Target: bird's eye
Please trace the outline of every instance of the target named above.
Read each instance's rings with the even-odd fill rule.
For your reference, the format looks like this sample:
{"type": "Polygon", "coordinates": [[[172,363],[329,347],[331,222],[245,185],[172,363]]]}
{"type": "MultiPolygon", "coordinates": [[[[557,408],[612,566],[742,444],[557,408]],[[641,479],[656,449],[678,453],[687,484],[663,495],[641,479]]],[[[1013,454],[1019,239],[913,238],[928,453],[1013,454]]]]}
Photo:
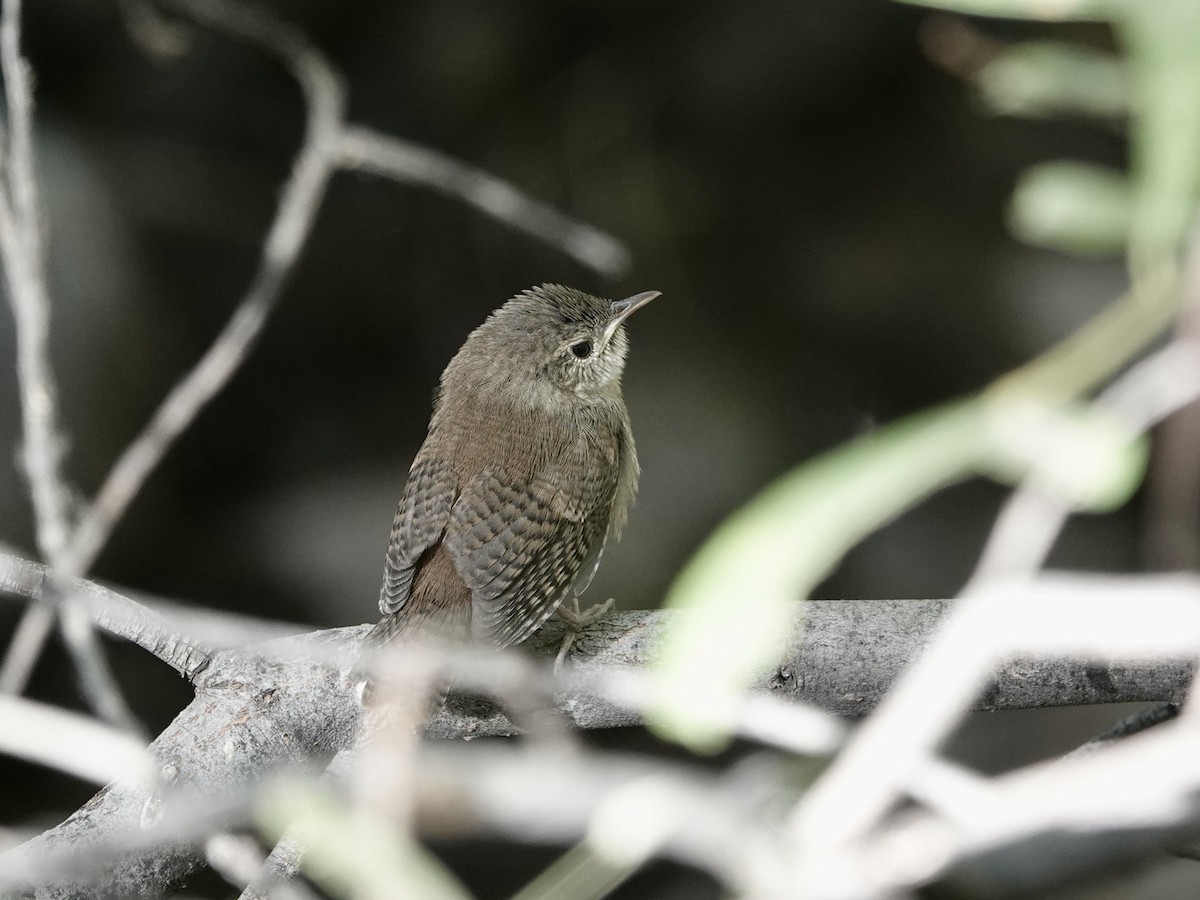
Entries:
{"type": "Polygon", "coordinates": [[[588,358],[592,353],[593,347],[591,341],[587,340],[582,340],[574,343],[569,346],[570,352],[577,358],[582,360],[588,358]]]}

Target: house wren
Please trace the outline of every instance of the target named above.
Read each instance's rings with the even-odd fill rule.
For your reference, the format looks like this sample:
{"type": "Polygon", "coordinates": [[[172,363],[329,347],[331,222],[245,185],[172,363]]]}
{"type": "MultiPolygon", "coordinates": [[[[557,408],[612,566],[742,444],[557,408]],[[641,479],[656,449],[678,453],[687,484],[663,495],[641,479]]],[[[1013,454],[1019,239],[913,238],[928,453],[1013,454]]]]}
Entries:
{"type": "Polygon", "coordinates": [[[546,284],[514,296],[474,330],[443,372],[427,436],[414,461],[392,525],[379,604],[383,617],[370,634],[376,643],[423,633],[503,647],[526,639],[565,601],[586,589],[597,567],[607,536],[620,532],[634,497],[640,471],[620,384],[628,343],[623,325],[628,316],[660,294],[651,290],[613,303],[560,285],[546,284]]]}

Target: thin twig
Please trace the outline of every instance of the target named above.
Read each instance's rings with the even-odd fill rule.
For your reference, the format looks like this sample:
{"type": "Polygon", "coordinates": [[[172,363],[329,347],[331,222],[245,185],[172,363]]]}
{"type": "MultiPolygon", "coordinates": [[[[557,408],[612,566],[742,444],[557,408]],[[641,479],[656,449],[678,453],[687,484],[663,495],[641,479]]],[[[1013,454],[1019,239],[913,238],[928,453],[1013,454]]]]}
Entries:
{"type": "Polygon", "coordinates": [[[0,752],[61,771],[102,785],[121,776],[146,777],[154,768],[142,743],[93,719],[55,707],[16,697],[0,696],[0,720],[5,723],[0,732],[0,752]]]}
{"type": "MultiPolygon", "coordinates": [[[[660,854],[709,872],[731,886],[769,885],[779,872],[783,857],[767,851],[778,848],[776,831],[767,825],[759,805],[782,788],[762,770],[716,777],[693,766],[654,758],[611,753],[564,753],[560,748],[483,742],[423,746],[419,758],[416,817],[422,833],[435,837],[485,833],[507,835],[524,843],[555,844],[593,834],[612,847],[625,838],[623,850],[638,852],[641,841],[655,845],[660,854]],[[607,810],[607,821],[596,823],[596,812],[622,793],[626,802],[607,810]],[[639,796],[638,788],[652,779],[667,788],[649,797],[639,796]],[[657,819],[646,831],[642,827],[650,818],[657,819]],[[641,801],[650,800],[649,810],[641,801]]],[[[748,896],[784,896],[767,891],[746,890],[748,896]]]]}
{"type": "Polygon", "coordinates": [[[584,839],[571,848],[514,896],[511,900],[557,900],[566,896],[578,900],[598,900],[608,895],[654,856],[659,854],[670,839],[681,831],[688,820],[708,812],[712,804],[704,802],[688,789],[689,785],[667,772],[659,772],[634,781],[609,792],[592,814],[584,839]]]}
{"type": "Polygon", "coordinates": [[[1173,702],[1166,702],[1147,707],[1118,721],[1062,758],[1067,760],[1094,752],[1117,740],[1121,740],[1172,720],[1180,714],[1180,704],[1173,702]]]}
{"type": "MultiPolygon", "coordinates": [[[[239,835],[223,832],[209,838],[205,846],[206,861],[228,882],[243,892],[242,896],[246,897],[247,886],[258,876],[266,859],[259,846],[258,841],[247,835],[239,835]]],[[[280,882],[259,886],[257,896],[267,900],[316,900],[316,894],[298,881],[280,882]]]]}
{"type": "Polygon", "coordinates": [[[37,542],[43,557],[56,562],[66,545],[69,531],[69,494],[60,471],[65,444],[58,420],[57,394],[49,354],[49,301],[45,289],[35,173],[32,155],[31,124],[33,103],[29,66],[21,54],[20,39],[21,0],[4,0],[0,21],[0,70],[3,74],[7,117],[4,190],[0,203],[0,252],[3,256],[5,281],[16,324],[18,375],[23,422],[23,462],[35,509],[37,542]]]}
{"type": "Polygon", "coordinates": [[[11,639],[0,668],[0,694],[20,694],[31,676],[51,631],[56,623],[57,611],[49,605],[31,604],[25,610],[11,639]]]}
{"type": "MultiPolygon", "coordinates": [[[[1036,480],[1018,490],[999,518],[979,564],[938,638],[854,738],[794,814],[794,832],[815,839],[842,839],[862,832],[897,800],[919,760],[933,754],[968,705],[993,659],[985,651],[1005,629],[995,584],[1030,579],[1047,555],[1069,510],[1036,480]],[[863,777],[870,779],[870,788],[864,788],[863,777]],[[842,824],[837,828],[828,827],[832,820],[842,824]]],[[[1132,429],[1142,431],[1200,395],[1200,354],[1196,345],[1175,342],[1134,367],[1100,396],[1097,404],[1123,419],[1132,429]]],[[[1022,634],[1010,634],[1011,643],[995,652],[1016,654],[1030,646],[1022,634]]],[[[1082,620],[1089,620],[1098,613],[1094,609],[1081,611],[1082,620]]],[[[1056,633],[1045,636],[1050,640],[1067,635],[1056,633]]],[[[1007,606],[1010,627],[1014,615],[1007,606]]]]}
{"type": "MultiPolygon", "coordinates": [[[[67,546],[69,535],[69,492],[61,471],[65,443],[61,433],[49,348],[49,303],[43,269],[44,264],[32,142],[32,90],[29,66],[20,53],[20,0],[5,0],[0,19],[0,69],[3,73],[8,122],[4,190],[0,197],[0,254],[17,330],[17,363],[23,421],[24,464],[34,506],[37,539],[40,552],[57,570],[74,575],[67,546]]],[[[139,728],[108,666],[87,616],[69,612],[60,631],[76,668],[77,681],[90,704],[104,719],[136,733],[139,728]]],[[[48,635],[53,616],[44,610],[29,611],[17,632],[18,638],[0,669],[0,684],[12,692],[22,690],[48,635]]]]}
{"type": "MultiPolygon", "coordinates": [[[[90,613],[67,594],[60,603],[59,618],[60,630],[74,662],[77,685],[88,705],[103,720],[121,728],[127,733],[143,740],[147,737],[145,730],[132,712],[108,664],[91,619],[90,613]]],[[[52,591],[57,583],[56,579],[49,583],[52,591]]]]}
{"type": "Polygon", "coordinates": [[[502,180],[432,150],[343,122],[344,102],[340,76],[307,40],[285,23],[265,13],[220,0],[162,0],[166,4],[214,28],[251,41],[281,58],[300,82],[308,107],[308,131],[267,240],[255,280],[227,326],[192,372],[172,390],[145,430],[123,453],[89,509],[85,511],[71,545],[72,556],[87,567],[103,545],[114,525],[169,447],[240,366],[259,335],[302,246],[332,171],[337,167],[369,169],[403,181],[428,185],[464,200],[492,216],[544,240],[603,272],[616,275],[628,267],[629,252],[613,238],[530,198],[502,180]]]}
{"type": "Polygon", "coordinates": [[[600,230],[565,215],[547,204],[533,199],[504,180],[433,149],[360,126],[348,126],[340,138],[340,166],[373,172],[401,181],[430,187],[456,197],[498,220],[541,239],[601,273],[615,277],[624,274],[631,264],[630,254],[625,246],[600,230]]]}
{"type": "Polygon", "coordinates": [[[285,834],[275,845],[246,881],[238,900],[270,900],[272,894],[283,887],[297,884],[296,878],[299,873],[304,849],[297,834],[285,834]]]}
{"type": "MultiPolygon", "coordinates": [[[[1000,512],[975,570],[961,593],[964,598],[992,580],[1031,576],[1044,562],[1072,510],[1070,504],[1046,484],[1042,476],[1034,475],[1015,491],[1000,512]]],[[[1189,341],[1176,341],[1134,366],[1095,401],[1097,407],[1116,415],[1135,432],[1143,432],[1195,400],[1200,394],[1200,344],[1189,341]]]]}
{"type": "Polygon", "coordinates": [[[930,760],[1003,660],[1026,654],[1041,658],[1076,658],[1121,661],[1177,658],[1195,660],[1200,648],[1200,580],[1183,576],[1117,578],[1113,577],[1045,576],[1035,581],[1017,579],[1010,583],[994,583],[961,602],[943,623],[936,637],[791,814],[791,832],[798,846],[828,847],[850,843],[868,831],[901,799],[924,761],[930,760]],[[1135,622],[1118,614],[1133,598],[1148,616],[1135,622]]]}
{"type": "Polygon", "coordinates": [[[28,605],[21,619],[0,667],[0,693],[17,694],[24,690],[56,621],[75,670],[76,680],[81,692],[96,713],[107,721],[140,736],[142,728],[128,706],[104,655],[91,621],[86,614],[72,609],[73,597],[56,588],[58,575],[41,594],[42,603],[28,605]]]}
{"type": "MultiPolygon", "coordinates": [[[[991,579],[1032,575],[1044,562],[1071,512],[1070,506],[1045,483],[1043,477],[1035,474],[1015,491],[999,515],[975,569],[960,595],[968,595],[991,579]]],[[[1184,412],[1197,398],[1197,371],[1200,366],[1200,343],[1188,332],[1180,331],[1178,337],[1165,348],[1137,364],[1097,397],[1096,405],[1115,414],[1138,431],[1144,431],[1174,414],[1184,412]]],[[[1194,318],[1200,307],[1200,227],[1199,223],[1194,232],[1180,288],[1182,316],[1194,318]]]]}
{"type": "Polygon", "coordinates": [[[258,44],[283,60],[303,88],[307,112],[306,136],[285,187],[261,255],[258,271],[230,320],[195,367],[169,393],[148,424],[121,455],[77,527],[70,548],[70,560],[79,571],[87,570],[132,500],[172,444],[237,371],[257,341],[301,250],[334,168],[335,142],[344,109],[344,93],[339,76],[297,31],[266,13],[218,0],[171,0],[170,5],[214,28],[258,44]]]}
{"type": "MultiPolygon", "coordinates": [[[[20,1],[7,0],[0,15],[0,69],[3,73],[9,124],[3,135],[11,146],[4,147],[5,176],[0,194],[0,254],[3,258],[5,282],[16,328],[16,358],[23,431],[22,462],[30,487],[39,549],[48,560],[61,552],[67,540],[68,493],[60,473],[64,442],[58,426],[57,397],[49,356],[49,302],[39,268],[42,261],[40,253],[30,253],[40,245],[33,183],[22,180],[33,177],[30,132],[32,102],[28,66],[20,54],[20,1]],[[31,236],[22,226],[31,226],[34,232],[31,236]]],[[[55,621],[54,610],[32,607],[24,614],[0,668],[0,693],[18,693],[23,689],[55,621]]]]}
{"type": "Polygon", "coordinates": [[[951,826],[937,813],[914,812],[883,833],[831,852],[811,852],[800,858],[793,881],[799,896],[824,900],[903,896],[974,859],[983,858],[982,873],[1011,888],[1013,877],[1033,874],[1033,885],[1122,860],[1123,854],[1161,854],[1164,835],[1195,833],[1200,775],[1196,752],[1196,726],[1182,719],[1160,725],[1130,741],[1111,742],[1098,752],[1036,764],[990,780],[986,814],[962,819],[951,826]]]}
{"type": "MultiPolygon", "coordinates": [[[[240,366],[256,341],[302,246],[333,169],[333,144],[342,117],[343,93],[339,79],[325,61],[297,32],[267,15],[218,0],[175,0],[174,4],[207,23],[256,42],[282,57],[292,70],[304,91],[308,115],[306,136],[266,240],[258,273],[232,318],[196,367],[170,392],[145,429],[124,451],[70,538],[69,545],[46,554],[58,572],[69,578],[89,569],[134,496],[171,445],[240,366]]],[[[81,687],[94,707],[108,719],[134,728],[135,722],[108,670],[87,616],[68,612],[63,621],[63,633],[79,671],[81,687]]],[[[31,611],[26,614],[29,624],[17,630],[22,639],[0,673],[0,683],[13,687],[24,685],[49,631],[43,625],[47,613],[31,611]]],[[[28,255],[17,253],[17,273],[28,255]]],[[[5,243],[3,222],[0,216],[0,243],[5,243]]],[[[41,290],[41,277],[29,278],[41,290]]],[[[14,84],[6,69],[6,88],[14,84]]]]}

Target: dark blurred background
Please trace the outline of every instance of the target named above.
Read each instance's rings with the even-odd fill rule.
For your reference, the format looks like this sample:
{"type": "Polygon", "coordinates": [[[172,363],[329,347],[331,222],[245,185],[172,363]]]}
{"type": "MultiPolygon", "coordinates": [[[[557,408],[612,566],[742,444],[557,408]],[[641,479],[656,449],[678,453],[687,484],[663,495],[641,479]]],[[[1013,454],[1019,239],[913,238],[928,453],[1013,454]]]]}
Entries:
{"type": "MultiPolygon", "coordinates": [[[[920,52],[925,11],[873,0],[723,4],[450,3],[281,4],[278,11],[312,37],[348,78],[351,120],[418,141],[478,165],[628,242],[636,258],[630,275],[614,282],[442,195],[357,173],[337,176],[284,299],[251,361],[173,450],[125,519],[96,569],[105,578],[202,603],[332,626],[372,617],[390,515],[427,422],[436,377],[472,327],[514,292],[543,281],[561,281],[612,297],[654,287],[665,297],[630,323],[633,348],[625,384],[644,470],[643,489],[624,540],[610,551],[591,592],[632,608],[656,606],[673,574],[717,521],[790,466],[905,413],[970,391],[1058,339],[1120,290],[1121,268],[1020,246],[1003,228],[1013,178],[1033,161],[1065,157],[1121,164],[1124,148],[1119,132],[1085,123],[988,117],[968,86],[934,67],[920,52]]],[[[197,29],[191,51],[173,63],[148,57],[129,36],[111,3],[33,3],[26,42],[37,77],[39,156],[50,230],[55,358],[71,440],[69,473],[87,497],[163,396],[217,334],[246,285],[303,127],[300,95],[289,75],[255,48],[197,29]]],[[[867,543],[823,587],[823,596],[945,596],[958,588],[973,560],[1000,492],[980,484],[950,492],[867,543]]],[[[0,541],[32,546],[26,490],[12,465],[0,469],[0,541]]],[[[1130,565],[1130,533],[1110,522],[1078,564],[1130,565]]],[[[11,369],[0,382],[4,445],[16,446],[18,417],[11,369]]],[[[979,22],[1001,36],[1041,32],[979,22]]],[[[11,347],[11,323],[3,316],[0,341],[11,347]]]]}
{"type": "MultiPolygon", "coordinates": [[[[266,3],[313,38],[347,77],[351,120],[430,146],[479,166],[629,243],[636,261],[628,276],[614,282],[442,195],[360,174],[337,175],[300,263],[254,357],[174,448],[138,498],[95,569],[99,578],[192,602],[328,627],[372,620],[389,522],[411,458],[424,435],[436,377],[468,332],[507,297],[532,284],[556,280],[611,297],[657,288],[664,296],[631,322],[632,353],[624,384],[643,468],[642,491],[622,543],[610,548],[589,596],[635,609],[656,606],[675,572],[715,524],[774,478],[805,459],[909,412],[968,392],[1044,349],[1116,296],[1124,282],[1120,264],[1079,260],[1018,244],[1004,229],[1006,203],[1017,173],[1033,162],[1064,157],[1122,166],[1126,149],[1119,130],[1077,120],[1031,121],[989,116],[968,86],[930,63],[921,50],[931,13],[878,0],[748,0],[742,3],[330,2],[266,3]]],[[[27,47],[36,75],[38,157],[49,228],[54,357],[71,445],[67,469],[84,496],[91,496],[117,455],[220,329],[247,284],[304,124],[296,83],[258,49],[197,29],[190,52],[170,63],[144,54],[109,1],[45,0],[27,7],[27,47]]],[[[826,597],[952,596],[969,572],[1004,491],[978,481],[946,492],[864,542],[817,592],[826,597]]],[[[1136,511],[1073,522],[1054,561],[1086,568],[1127,569],[1138,565],[1136,511]]],[[[139,678],[140,654],[123,650],[117,657],[131,702],[155,731],[186,701],[187,690],[161,672],[139,678]]],[[[0,465],[0,541],[33,556],[30,506],[15,464],[0,465]]],[[[1047,36],[1106,43],[1104,30],[975,22],[993,38],[1047,36]]],[[[0,373],[0,448],[14,461],[19,418],[11,365],[0,373]]],[[[39,668],[32,692],[61,700],[72,692],[57,650],[39,668]]],[[[8,823],[46,807],[43,794],[0,812],[8,823]]],[[[11,317],[0,315],[0,359],[12,361],[11,317]]],[[[11,630],[18,608],[0,605],[0,638],[11,630]]]]}

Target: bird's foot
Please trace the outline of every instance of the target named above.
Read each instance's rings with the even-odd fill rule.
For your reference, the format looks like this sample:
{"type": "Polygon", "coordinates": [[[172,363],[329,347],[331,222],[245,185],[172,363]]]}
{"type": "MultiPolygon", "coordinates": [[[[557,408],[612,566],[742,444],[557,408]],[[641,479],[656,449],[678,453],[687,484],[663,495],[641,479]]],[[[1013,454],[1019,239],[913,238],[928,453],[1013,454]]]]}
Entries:
{"type": "Polygon", "coordinates": [[[559,670],[570,651],[578,634],[585,628],[602,618],[616,602],[612,598],[592,606],[585,611],[580,611],[578,597],[573,596],[569,602],[564,601],[557,609],[558,615],[568,623],[568,628],[555,659],[555,672],[559,670]]]}
{"type": "Polygon", "coordinates": [[[595,604],[584,611],[580,610],[578,597],[573,596],[569,601],[564,601],[557,609],[558,615],[567,622],[573,631],[577,633],[601,618],[608,612],[615,603],[614,599],[610,598],[602,603],[595,604]]]}

